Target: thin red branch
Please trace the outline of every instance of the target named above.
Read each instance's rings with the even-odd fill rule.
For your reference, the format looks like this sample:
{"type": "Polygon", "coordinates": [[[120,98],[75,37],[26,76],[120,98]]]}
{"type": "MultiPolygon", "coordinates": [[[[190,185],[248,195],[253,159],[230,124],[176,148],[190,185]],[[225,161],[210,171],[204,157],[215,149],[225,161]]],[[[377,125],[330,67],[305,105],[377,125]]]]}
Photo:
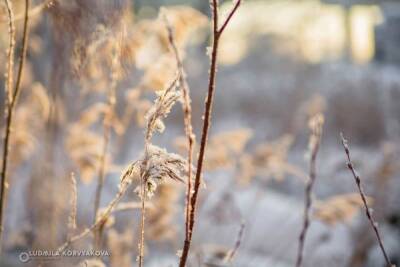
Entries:
{"type": "Polygon", "coordinates": [[[242,1],[239,0],[236,4],[223,24],[222,28],[218,30],[218,0],[213,0],[211,3],[212,16],[213,22],[213,40],[211,56],[211,60],[209,74],[208,92],[205,103],[205,107],[201,139],[196,171],[193,194],[190,200],[189,229],[189,237],[185,239],[179,266],[181,267],[185,267],[187,260],[190,248],[195,219],[196,208],[199,191],[201,183],[201,179],[207,141],[209,129],[211,124],[211,116],[214,96],[218,49],[219,41],[224,29],[242,1]]]}
{"type": "Polygon", "coordinates": [[[231,19],[235,13],[239,6],[241,2],[241,0],[237,0],[234,6],[228,15],[226,19],[218,31],[219,34],[221,34],[225,29],[231,19]]]}

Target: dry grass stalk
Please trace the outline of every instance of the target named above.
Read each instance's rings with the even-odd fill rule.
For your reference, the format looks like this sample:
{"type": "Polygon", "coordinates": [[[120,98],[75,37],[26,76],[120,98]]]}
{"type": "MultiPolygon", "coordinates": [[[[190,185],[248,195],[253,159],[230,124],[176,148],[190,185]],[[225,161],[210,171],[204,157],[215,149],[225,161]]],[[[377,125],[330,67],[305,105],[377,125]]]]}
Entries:
{"type": "Polygon", "coordinates": [[[154,131],[162,132],[165,128],[165,126],[162,119],[166,117],[175,103],[181,97],[180,93],[176,90],[179,84],[179,73],[166,89],[158,93],[158,96],[154,104],[146,115],[147,123],[145,135],[145,145],[144,154],[139,162],[140,168],[140,187],[135,190],[140,192],[141,201],[142,205],[141,210],[141,219],[138,263],[139,267],[143,266],[144,252],[145,212],[146,214],[145,206],[146,198],[151,197],[156,189],[157,185],[163,182],[164,178],[167,177],[173,180],[184,181],[181,179],[182,173],[187,163],[184,159],[177,155],[168,153],[165,149],[162,149],[152,144],[151,141],[154,131]]]}
{"type": "Polygon", "coordinates": [[[109,217],[114,210],[116,206],[125,194],[130,186],[132,181],[133,176],[137,176],[138,165],[137,161],[130,165],[124,172],[122,176],[121,175],[121,180],[118,192],[103,211],[101,215],[97,217],[95,222],[90,226],[84,230],[80,233],[69,238],[65,243],[58,247],[57,251],[61,253],[63,251],[69,246],[85,237],[91,233],[97,228],[102,226],[109,217]]]}
{"type": "Polygon", "coordinates": [[[355,181],[365,209],[366,215],[374,231],[381,250],[386,262],[387,267],[396,267],[391,262],[389,257],[386,251],[380,234],[378,228],[378,223],[376,222],[372,213],[372,209],[369,207],[366,195],[365,195],[363,187],[361,183],[361,179],[357,172],[356,171],[353,164],[351,160],[350,152],[348,144],[348,142],[344,137],[342,133],[341,134],[341,138],[342,144],[344,148],[347,159],[347,166],[351,172],[353,176],[355,181]]]}
{"type": "Polygon", "coordinates": [[[200,149],[197,163],[197,167],[193,194],[190,200],[190,207],[188,236],[185,239],[179,266],[184,267],[186,264],[190,247],[193,229],[195,221],[195,216],[197,199],[201,182],[202,169],[203,165],[208,134],[211,122],[211,116],[213,100],[215,88],[215,83],[217,63],[218,47],[220,38],[224,30],[241,3],[241,0],[237,0],[229,14],[223,23],[221,27],[219,27],[218,18],[219,17],[218,4],[217,0],[210,1],[210,6],[212,11],[213,25],[213,41],[211,55],[211,61],[209,75],[208,94],[206,98],[204,115],[201,140],[200,145],[200,149]]]}
{"type": "MultiPolygon", "coordinates": [[[[111,73],[110,77],[111,83],[109,87],[108,93],[108,97],[107,110],[104,116],[103,125],[103,133],[102,148],[102,152],[100,156],[100,164],[98,178],[98,183],[96,188],[94,208],[94,223],[98,215],[101,198],[102,191],[106,174],[106,160],[108,147],[110,140],[112,126],[114,115],[114,110],[116,103],[116,90],[119,77],[118,73],[121,53],[120,48],[121,48],[120,41],[116,40],[114,45],[112,61],[111,66],[111,73]]],[[[102,232],[100,227],[97,232],[96,230],[94,241],[97,247],[100,245],[102,232]]]]}
{"type": "Polygon", "coordinates": [[[312,191],[316,178],[316,160],[320,144],[322,133],[322,128],[324,119],[322,114],[316,114],[310,121],[309,125],[311,129],[312,133],[310,137],[309,148],[311,153],[310,160],[309,179],[308,179],[305,191],[305,200],[304,217],[303,226],[299,238],[299,244],[297,254],[296,267],[300,267],[302,265],[305,241],[310,222],[310,212],[312,205],[312,191]]]}
{"type": "Polygon", "coordinates": [[[173,51],[177,64],[177,68],[179,72],[180,84],[183,96],[182,108],[184,113],[184,123],[185,131],[187,142],[188,163],[187,178],[186,201],[185,216],[185,237],[189,238],[191,234],[189,226],[190,201],[192,188],[192,178],[191,176],[192,172],[193,150],[194,145],[195,141],[195,136],[193,132],[192,121],[192,112],[189,86],[186,79],[186,74],[184,70],[182,59],[179,53],[177,45],[175,40],[174,33],[172,27],[167,18],[166,14],[164,14],[164,18],[168,34],[168,39],[173,51]]]}
{"type": "MultiPolygon", "coordinates": [[[[29,5],[30,0],[25,0],[25,13],[23,29],[22,49],[19,60],[19,67],[15,87],[13,92],[11,92],[12,88],[12,84],[8,84],[6,87],[8,91],[7,97],[10,99],[7,101],[6,112],[6,120],[4,137],[3,148],[3,154],[1,174],[0,204],[0,245],[1,243],[2,233],[4,229],[4,212],[6,203],[7,173],[7,169],[9,154],[9,146],[12,129],[13,116],[17,102],[21,89],[22,72],[23,70],[26,56],[28,35],[29,5]]],[[[14,60],[9,58],[9,69],[10,73],[7,74],[11,76],[8,76],[7,83],[11,81],[12,71],[11,70],[13,64],[10,62],[14,60]]],[[[9,49],[13,49],[14,43],[16,41],[10,41],[10,45],[9,49]]],[[[10,33],[13,32],[12,28],[12,22],[10,21],[9,24],[10,29],[10,33]]],[[[13,19],[12,16],[12,12],[9,12],[9,20],[13,19]]],[[[13,54],[10,50],[7,56],[11,57],[13,54]]],[[[11,6],[9,4],[9,1],[5,1],[8,3],[7,7],[11,10],[11,6]]],[[[13,38],[12,34],[9,38],[13,38]]]]}

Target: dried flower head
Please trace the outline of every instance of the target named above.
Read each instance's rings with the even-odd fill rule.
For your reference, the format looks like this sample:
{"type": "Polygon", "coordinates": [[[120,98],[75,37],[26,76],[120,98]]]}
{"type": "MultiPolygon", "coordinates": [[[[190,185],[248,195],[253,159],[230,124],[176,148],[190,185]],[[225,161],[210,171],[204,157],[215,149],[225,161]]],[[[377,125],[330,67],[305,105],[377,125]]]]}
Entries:
{"type": "MultiPolygon", "coordinates": [[[[157,188],[158,185],[162,183],[167,179],[183,182],[186,176],[185,172],[186,168],[185,167],[187,163],[185,159],[178,155],[173,153],[169,153],[164,149],[154,145],[149,145],[142,160],[140,160],[140,173],[142,178],[145,182],[145,196],[148,198],[152,197],[157,188]]],[[[141,194],[140,187],[137,187],[134,191],[139,193],[140,197],[142,197],[141,194]]]]}
{"type": "Polygon", "coordinates": [[[166,128],[162,120],[164,118],[168,115],[172,107],[175,103],[181,96],[180,92],[178,90],[178,74],[165,91],[157,91],[157,97],[154,104],[150,109],[146,115],[147,122],[146,139],[146,143],[151,139],[152,135],[155,131],[162,132],[166,128]]]}
{"type": "Polygon", "coordinates": [[[310,152],[313,151],[320,141],[322,133],[322,129],[324,122],[324,117],[322,113],[319,113],[310,118],[308,124],[312,134],[310,135],[309,144],[309,150],[310,152]]]}

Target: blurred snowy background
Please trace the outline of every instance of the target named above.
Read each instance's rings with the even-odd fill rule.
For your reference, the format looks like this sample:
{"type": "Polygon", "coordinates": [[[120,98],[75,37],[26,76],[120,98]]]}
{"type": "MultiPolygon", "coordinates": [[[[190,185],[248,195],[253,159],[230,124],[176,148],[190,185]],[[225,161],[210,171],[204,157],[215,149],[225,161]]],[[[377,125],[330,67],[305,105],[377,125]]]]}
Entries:
{"type": "MultiPolygon", "coordinates": [[[[200,202],[190,266],[222,266],[223,255],[234,247],[242,222],[245,230],[232,266],[240,267],[285,267],[294,265],[303,217],[304,179],[308,172],[308,119],[319,112],[325,116],[321,148],[317,161],[317,180],[315,185],[313,217],[306,243],[304,266],[337,267],[385,267],[384,260],[358,199],[356,185],[345,164],[345,156],[340,141],[340,131],[349,139],[354,162],[365,184],[366,194],[372,198],[374,211],[386,246],[393,263],[400,265],[400,51],[400,3],[393,1],[354,0],[350,1],[330,0],[323,1],[311,0],[246,0],[224,34],[221,43],[216,94],[206,172],[204,176],[205,185],[200,194],[200,202]]],[[[37,196],[50,194],[47,182],[40,180],[44,170],[36,167],[37,163],[33,159],[14,172],[15,181],[9,194],[6,257],[0,259],[0,266],[21,266],[17,259],[18,252],[28,248],[54,246],[49,240],[40,240],[35,233],[37,227],[49,229],[49,216],[44,210],[48,208],[37,196]],[[40,176],[33,183],[31,176],[40,176]]],[[[161,214],[150,215],[148,223],[160,224],[160,228],[149,230],[145,266],[153,267],[176,266],[179,258],[176,254],[183,244],[183,185],[177,190],[166,187],[166,199],[153,202],[155,211],[160,207],[161,214]]],[[[58,41],[57,36],[64,36],[63,30],[52,36],[52,27],[71,23],[66,19],[58,24],[50,22],[63,14],[50,10],[38,15],[33,31],[29,65],[31,73],[27,84],[39,81],[49,88],[54,87],[52,70],[52,60],[63,51],[77,48],[58,41]]],[[[204,98],[206,93],[209,60],[206,51],[209,41],[208,26],[204,26],[188,37],[185,59],[185,66],[191,90],[195,133],[199,141],[204,98]]],[[[114,134],[112,154],[114,171],[107,176],[102,204],[106,205],[115,193],[121,166],[125,166],[140,155],[143,145],[143,130],[138,123],[130,123],[123,139],[119,140],[118,133],[114,134]]],[[[127,252],[128,262],[135,266],[138,213],[121,212],[112,229],[107,230],[108,246],[118,246],[120,253],[127,252]]],[[[138,0],[130,7],[135,21],[156,20],[160,6],[188,5],[209,16],[208,1],[172,1],[138,0]]],[[[167,128],[164,134],[155,137],[156,143],[178,153],[182,153],[181,138],[183,132],[181,108],[175,107],[166,121],[167,128]]],[[[82,229],[91,222],[95,185],[81,178],[79,170],[75,170],[80,179],[78,192],[79,208],[78,223],[82,229]]],[[[102,98],[97,96],[80,101],[71,100],[71,91],[79,86],[64,81],[60,98],[69,98],[70,117],[79,118],[79,106],[102,98]]],[[[125,81],[119,86],[120,98],[126,95],[125,88],[133,88],[144,71],[139,68],[127,72],[125,81]]],[[[74,6],[67,1],[61,1],[60,10],[72,11],[74,6]]],[[[2,52],[6,39],[6,28],[1,28],[2,52]]],[[[222,0],[222,10],[228,10],[231,2],[222,0]]],[[[123,267],[120,262],[111,260],[107,265],[123,267]]],[[[144,96],[151,101],[155,97],[147,91],[144,96]]],[[[102,10],[104,2],[92,4],[102,10]]],[[[117,104],[128,108],[130,102],[117,104]]],[[[135,199],[133,192],[128,198],[135,199]]],[[[132,107],[139,109],[137,102],[132,107]]],[[[64,234],[58,234],[58,241],[64,234]]]]}

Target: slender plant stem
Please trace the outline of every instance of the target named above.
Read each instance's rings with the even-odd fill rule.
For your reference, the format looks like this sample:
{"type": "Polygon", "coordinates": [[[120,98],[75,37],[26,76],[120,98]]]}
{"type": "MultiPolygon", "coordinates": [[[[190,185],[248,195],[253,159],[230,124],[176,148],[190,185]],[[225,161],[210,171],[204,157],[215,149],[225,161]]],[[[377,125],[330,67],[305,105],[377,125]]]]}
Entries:
{"type": "Polygon", "coordinates": [[[344,148],[347,160],[347,166],[351,172],[353,176],[357,186],[360,195],[364,206],[366,215],[374,231],[381,250],[386,262],[387,266],[390,267],[396,267],[391,262],[389,257],[386,251],[380,234],[378,228],[378,224],[375,220],[370,208],[369,208],[366,196],[363,187],[361,183],[361,179],[357,172],[356,171],[353,164],[351,160],[350,152],[348,144],[348,142],[344,137],[342,133],[341,134],[341,138],[342,144],[344,148]]]}
{"type": "Polygon", "coordinates": [[[232,250],[231,249],[224,259],[224,263],[231,264],[234,258],[238,251],[241,244],[244,232],[245,227],[245,223],[243,221],[240,226],[240,227],[236,241],[232,250]]]}
{"type": "Polygon", "coordinates": [[[189,226],[187,235],[185,238],[179,265],[181,267],[185,267],[187,260],[190,248],[195,220],[196,207],[201,181],[202,171],[209,129],[211,124],[211,117],[214,94],[217,63],[218,47],[220,38],[223,32],[233,15],[236,11],[242,0],[237,1],[220,29],[218,27],[218,0],[212,0],[210,4],[212,12],[213,26],[213,39],[211,55],[211,60],[209,74],[208,93],[206,98],[201,139],[196,171],[193,194],[190,199],[189,226]]]}
{"type": "MultiPolygon", "coordinates": [[[[15,87],[13,92],[8,94],[12,96],[7,102],[6,122],[5,127],[3,147],[3,154],[1,174],[0,205],[0,245],[4,228],[4,216],[6,203],[7,181],[7,172],[9,152],[10,140],[12,129],[13,116],[15,107],[16,106],[21,89],[22,74],[26,56],[27,48],[28,35],[29,7],[29,0],[25,0],[25,15],[23,28],[22,49],[19,59],[19,67],[15,87]]],[[[8,90],[11,90],[12,86],[9,84],[8,90]]],[[[10,44],[14,42],[15,41],[10,41],[10,44]]],[[[13,25],[11,21],[9,25],[13,25]]],[[[14,47],[10,47],[11,50],[14,47]]],[[[9,15],[13,13],[11,12],[9,15]]]]}
{"type": "MultiPolygon", "coordinates": [[[[116,91],[118,80],[118,70],[117,65],[120,59],[120,49],[116,49],[114,46],[114,55],[112,60],[111,73],[111,84],[109,87],[107,101],[107,110],[103,122],[103,143],[102,152],[100,158],[100,164],[99,171],[98,182],[95,195],[94,212],[94,223],[98,215],[104,183],[105,178],[106,174],[106,166],[107,152],[110,140],[111,134],[112,125],[112,121],[114,117],[114,110],[116,103],[116,91]]],[[[96,247],[100,247],[101,243],[102,228],[98,228],[98,230],[95,234],[94,242],[96,247]]]]}
{"type": "Polygon", "coordinates": [[[170,46],[171,46],[176,60],[177,66],[179,73],[179,77],[180,85],[182,90],[183,96],[182,108],[184,113],[184,124],[188,150],[188,158],[187,183],[186,194],[185,217],[185,238],[188,239],[191,234],[189,226],[190,203],[192,187],[192,172],[193,152],[193,148],[195,141],[195,136],[193,132],[192,121],[192,111],[191,104],[190,91],[189,86],[186,79],[186,74],[184,70],[182,59],[179,53],[175,39],[173,30],[165,14],[164,17],[169,39],[170,46]]]}
{"type": "MultiPolygon", "coordinates": [[[[140,232],[139,248],[138,267],[142,267],[144,262],[144,250],[145,230],[145,221],[146,211],[145,207],[146,203],[146,189],[145,185],[146,183],[146,174],[141,172],[140,178],[141,210],[140,232]]],[[[147,155],[148,153],[148,146],[150,142],[151,137],[150,136],[149,129],[146,134],[145,145],[145,154],[147,155]]],[[[141,163],[141,169],[146,169],[145,167],[147,163],[147,157],[146,157],[145,161],[141,163]]]]}
{"type": "MultiPolygon", "coordinates": [[[[146,189],[148,180],[147,179],[148,176],[147,167],[149,160],[149,148],[151,144],[152,133],[154,128],[157,121],[157,116],[155,115],[149,118],[146,129],[145,136],[145,153],[144,151],[145,159],[141,162],[140,181],[141,203],[141,219],[140,232],[139,249],[138,266],[141,267],[143,266],[144,256],[144,250],[145,228],[146,203],[147,193],[146,195],[147,190],[146,189]]],[[[179,78],[179,73],[164,91],[159,100],[161,102],[165,101],[165,99],[169,92],[175,88],[179,78]]],[[[154,114],[160,114],[162,108],[161,104],[154,112],[154,114]]]]}
{"type": "Polygon", "coordinates": [[[305,204],[304,211],[303,224],[301,232],[299,236],[299,244],[297,254],[296,265],[294,266],[298,267],[302,266],[305,242],[307,233],[310,223],[310,212],[312,205],[312,192],[316,179],[316,163],[317,155],[319,150],[321,137],[322,133],[322,116],[320,122],[319,119],[320,118],[317,114],[316,121],[316,125],[311,126],[312,133],[310,139],[311,148],[311,152],[309,172],[309,178],[306,185],[305,192],[305,204]]]}
{"type": "Polygon", "coordinates": [[[145,178],[143,175],[141,178],[141,185],[140,183],[141,189],[140,187],[141,193],[141,218],[140,233],[139,252],[138,266],[141,267],[143,266],[144,258],[144,242],[145,236],[144,238],[145,230],[145,200],[146,196],[145,183],[145,178]]]}

